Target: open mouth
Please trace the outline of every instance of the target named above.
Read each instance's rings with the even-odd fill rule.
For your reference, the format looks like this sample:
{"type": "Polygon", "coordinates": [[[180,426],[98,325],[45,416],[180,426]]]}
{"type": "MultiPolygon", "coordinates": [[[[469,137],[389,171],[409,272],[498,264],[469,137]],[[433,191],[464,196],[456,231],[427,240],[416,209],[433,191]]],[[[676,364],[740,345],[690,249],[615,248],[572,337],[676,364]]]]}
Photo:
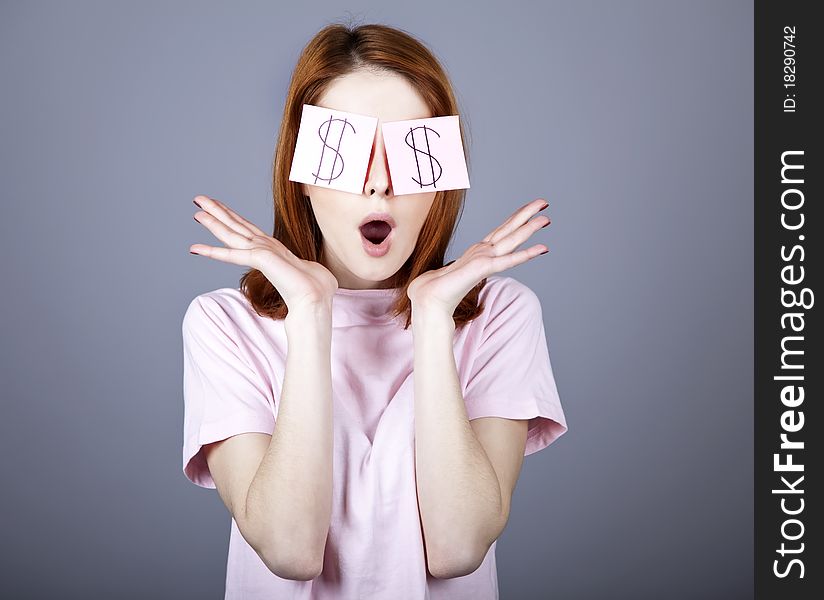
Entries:
{"type": "Polygon", "coordinates": [[[368,219],[359,226],[364,253],[374,258],[379,258],[388,254],[395,236],[395,222],[391,215],[384,213],[376,213],[366,218],[368,219]]]}
{"type": "Polygon", "coordinates": [[[386,221],[378,220],[372,220],[364,224],[359,228],[364,238],[374,245],[379,245],[388,237],[392,230],[392,227],[386,221]]]}

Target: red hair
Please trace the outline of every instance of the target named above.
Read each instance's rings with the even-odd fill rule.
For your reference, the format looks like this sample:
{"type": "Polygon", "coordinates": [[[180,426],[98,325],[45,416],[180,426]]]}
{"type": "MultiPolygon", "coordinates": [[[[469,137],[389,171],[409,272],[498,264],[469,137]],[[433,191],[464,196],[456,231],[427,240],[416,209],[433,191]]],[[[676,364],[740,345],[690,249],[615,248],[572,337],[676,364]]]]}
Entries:
{"type": "MultiPolygon", "coordinates": [[[[331,24],[320,30],[304,48],[293,72],[286,99],[273,165],[274,236],[300,259],[319,261],[322,244],[322,235],[311,206],[304,198],[299,183],[288,180],[301,117],[303,104],[314,104],[323,94],[328,84],[336,78],[357,70],[388,71],[405,77],[421,95],[429,107],[433,117],[460,114],[451,84],[440,62],[421,42],[403,30],[380,24],[367,24],[352,28],[342,24],[331,24]]],[[[407,329],[411,322],[411,302],[406,294],[409,283],[424,272],[444,267],[445,254],[462,212],[466,190],[436,191],[435,198],[421,230],[413,253],[392,278],[393,286],[400,290],[392,309],[394,317],[405,313],[407,329]]],[[[279,292],[258,269],[250,269],[240,278],[240,288],[259,315],[282,320],[289,311],[279,292]]],[[[464,297],[452,314],[458,328],[478,316],[484,309],[478,295],[486,282],[486,277],[464,297]]],[[[466,156],[466,132],[460,119],[461,133],[466,156]]]]}

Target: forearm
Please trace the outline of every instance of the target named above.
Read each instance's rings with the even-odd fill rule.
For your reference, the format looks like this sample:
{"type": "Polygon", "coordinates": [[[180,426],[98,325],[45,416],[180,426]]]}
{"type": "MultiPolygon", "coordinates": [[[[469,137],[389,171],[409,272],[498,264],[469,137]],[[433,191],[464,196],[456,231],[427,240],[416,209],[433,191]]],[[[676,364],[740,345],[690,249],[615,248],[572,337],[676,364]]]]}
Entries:
{"type": "Polygon", "coordinates": [[[419,505],[430,569],[449,569],[448,564],[469,564],[498,537],[502,511],[501,491],[496,474],[468,420],[453,351],[454,323],[451,316],[420,312],[416,313],[413,306],[416,473],[419,505]]]}
{"type": "Polygon", "coordinates": [[[246,518],[259,533],[265,531],[262,552],[280,565],[295,563],[295,570],[306,564],[315,565],[321,562],[331,517],[333,444],[331,378],[331,311],[324,308],[291,313],[286,318],[288,349],[284,379],[280,396],[276,425],[267,451],[249,488],[246,504],[246,518]]]}

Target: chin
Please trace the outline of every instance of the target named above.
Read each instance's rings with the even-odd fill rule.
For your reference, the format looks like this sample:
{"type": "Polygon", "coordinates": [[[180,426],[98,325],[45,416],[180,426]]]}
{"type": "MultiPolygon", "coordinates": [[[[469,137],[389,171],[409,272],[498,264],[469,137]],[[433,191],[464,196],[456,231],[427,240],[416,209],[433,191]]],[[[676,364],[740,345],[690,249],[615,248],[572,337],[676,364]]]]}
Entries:
{"type": "Polygon", "coordinates": [[[398,272],[399,268],[393,262],[386,262],[380,265],[368,265],[360,264],[357,269],[353,269],[352,273],[359,278],[363,280],[375,283],[380,283],[390,278],[398,272]]]}
{"type": "Polygon", "coordinates": [[[378,258],[365,255],[366,254],[356,256],[349,264],[353,266],[350,269],[351,273],[360,279],[376,283],[382,282],[392,277],[399,271],[403,264],[405,259],[402,254],[396,255],[391,251],[386,255],[378,258]]]}

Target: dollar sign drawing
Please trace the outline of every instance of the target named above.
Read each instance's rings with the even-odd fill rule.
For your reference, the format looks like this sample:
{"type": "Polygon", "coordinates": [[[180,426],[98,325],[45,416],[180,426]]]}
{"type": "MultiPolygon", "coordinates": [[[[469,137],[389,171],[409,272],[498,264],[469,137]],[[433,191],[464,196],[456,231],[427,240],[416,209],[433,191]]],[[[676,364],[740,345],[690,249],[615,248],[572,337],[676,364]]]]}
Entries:
{"type": "Polygon", "coordinates": [[[411,178],[422,187],[427,186],[431,186],[436,187],[435,183],[442,175],[442,167],[439,161],[431,154],[427,131],[431,131],[440,138],[440,136],[437,131],[425,125],[414,128],[411,127],[405,138],[406,144],[412,149],[415,157],[418,174],[418,179],[411,178]],[[424,183],[421,171],[421,166],[418,157],[418,152],[429,157],[430,170],[431,176],[431,182],[424,183]],[[418,148],[415,141],[415,131],[422,129],[425,139],[426,151],[418,148]],[[436,177],[435,174],[435,162],[439,171],[436,177]]]}
{"type": "Polygon", "coordinates": [[[344,167],[344,160],[340,152],[340,145],[347,126],[356,134],[356,131],[351,123],[346,119],[337,119],[330,115],[329,119],[321,123],[318,129],[318,134],[323,144],[318,167],[318,173],[312,173],[315,177],[315,185],[319,179],[328,183],[337,178],[342,174],[344,167]],[[322,177],[320,174],[326,147],[336,153],[330,169],[328,177],[322,177]],[[333,147],[327,143],[333,121],[341,123],[340,130],[340,135],[337,143],[337,147],[333,147]],[[336,167],[338,163],[340,159],[340,170],[336,172],[336,167]],[[326,126],[325,134],[321,131],[326,126]]]}

